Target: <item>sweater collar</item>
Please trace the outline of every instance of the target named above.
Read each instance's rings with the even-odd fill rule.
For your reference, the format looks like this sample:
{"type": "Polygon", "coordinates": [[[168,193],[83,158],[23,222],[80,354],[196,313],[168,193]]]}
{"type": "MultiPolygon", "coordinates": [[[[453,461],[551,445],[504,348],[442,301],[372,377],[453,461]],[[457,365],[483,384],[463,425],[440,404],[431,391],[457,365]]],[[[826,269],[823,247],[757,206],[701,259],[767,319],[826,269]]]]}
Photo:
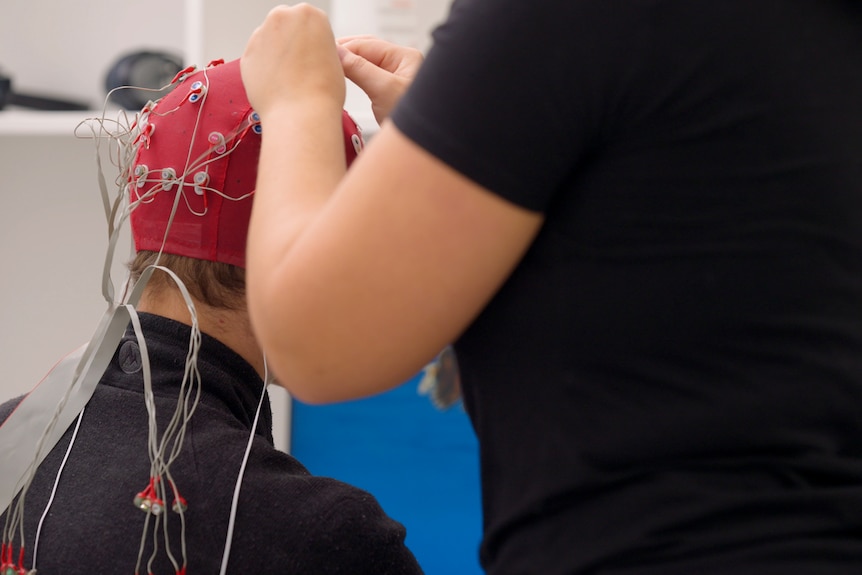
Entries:
{"type": "MultiPolygon", "coordinates": [[[[251,428],[264,384],[254,368],[234,351],[218,340],[201,332],[201,343],[197,358],[197,364],[202,384],[202,402],[214,408],[229,412],[247,428],[251,428]]],[[[147,348],[154,393],[158,395],[174,395],[183,379],[192,329],[187,325],[158,315],[138,312],[147,348]]],[[[110,384],[142,391],[141,379],[127,377],[141,370],[140,352],[134,330],[129,326],[116,351],[110,367],[128,376],[107,378],[110,384]]],[[[272,443],[272,416],[268,394],[263,403],[256,433],[272,443]]]]}

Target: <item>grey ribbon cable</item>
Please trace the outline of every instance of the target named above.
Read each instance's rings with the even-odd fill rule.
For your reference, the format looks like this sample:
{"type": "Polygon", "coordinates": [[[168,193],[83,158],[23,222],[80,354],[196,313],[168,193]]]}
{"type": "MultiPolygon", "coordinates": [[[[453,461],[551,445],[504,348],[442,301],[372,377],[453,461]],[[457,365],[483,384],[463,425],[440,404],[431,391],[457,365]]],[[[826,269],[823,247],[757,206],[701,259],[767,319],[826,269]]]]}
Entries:
{"type": "Polygon", "coordinates": [[[35,389],[28,394],[0,428],[0,460],[4,473],[0,474],[0,508],[5,510],[26,482],[26,478],[34,468],[40,464],[87,403],[110,360],[129,320],[128,312],[124,306],[107,311],[99,336],[58,363],[35,389]]]}
{"type": "MultiPolygon", "coordinates": [[[[29,393],[0,427],[0,465],[4,472],[0,474],[0,510],[6,510],[17,494],[29,480],[30,475],[52,449],[88,402],[110,361],[130,321],[129,304],[111,305],[102,318],[93,339],[58,363],[35,389],[29,393]]],[[[152,272],[147,270],[136,284],[129,300],[136,303],[152,272]]]]}

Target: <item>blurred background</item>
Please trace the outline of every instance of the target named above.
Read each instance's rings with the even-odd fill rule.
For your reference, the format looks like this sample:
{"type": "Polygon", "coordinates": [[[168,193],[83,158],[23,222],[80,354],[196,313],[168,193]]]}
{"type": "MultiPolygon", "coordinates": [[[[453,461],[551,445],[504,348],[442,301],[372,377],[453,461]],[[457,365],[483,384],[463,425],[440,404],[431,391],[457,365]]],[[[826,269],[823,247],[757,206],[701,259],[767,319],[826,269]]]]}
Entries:
{"type": "MultiPolygon", "coordinates": [[[[224,0],[82,0],[78,2],[8,0],[0,24],[0,369],[0,399],[4,400],[31,390],[61,356],[89,340],[107,306],[100,292],[108,235],[97,183],[96,146],[85,130],[76,129],[85,118],[98,116],[106,105],[108,74],[144,52],[199,67],[216,58],[239,58],[248,37],[277,1],[247,0],[241,3],[224,0]]],[[[281,389],[272,391],[277,446],[296,455],[314,474],[334,476],[373,492],[388,513],[408,526],[408,543],[429,575],[481,573],[476,555],[481,531],[477,445],[468,421],[460,405],[441,411],[418,391],[419,374],[398,389],[375,398],[331,406],[307,406],[295,403],[281,389]]],[[[427,51],[431,30],[445,17],[451,0],[309,0],[329,14],[336,35],[373,34],[427,51]]],[[[349,84],[346,107],[363,128],[366,138],[372,139],[377,128],[365,96],[349,84]]],[[[116,259],[110,263],[115,280],[121,280],[131,248],[128,234],[122,235],[116,259]]],[[[113,175],[105,147],[100,152],[111,189],[113,175]]],[[[157,75],[152,67],[137,66],[139,74],[157,75]]],[[[108,109],[119,110],[120,103],[110,102],[108,109]]]]}

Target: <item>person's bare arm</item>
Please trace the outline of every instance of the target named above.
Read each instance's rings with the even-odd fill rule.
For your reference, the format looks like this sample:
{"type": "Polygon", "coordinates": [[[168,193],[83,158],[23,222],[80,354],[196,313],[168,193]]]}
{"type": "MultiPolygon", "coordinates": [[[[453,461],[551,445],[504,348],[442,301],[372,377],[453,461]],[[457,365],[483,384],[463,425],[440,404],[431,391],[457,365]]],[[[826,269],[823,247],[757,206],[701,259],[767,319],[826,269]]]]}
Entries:
{"type": "MultiPolygon", "coordinates": [[[[309,402],[325,402],[359,397],[384,391],[411,377],[471,322],[512,270],[531,241],[541,221],[539,216],[507,203],[451,170],[406,138],[390,125],[378,134],[329,201],[294,242],[287,241],[276,220],[264,226],[256,205],[249,246],[249,301],[254,326],[278,378],[297,398],[309,402]]],[[[280,190],[258,187],[258,194],[275,195],[280,190]]]]}
{"type": "Polygon", "coordinates": [[[302,66],[315,57],[313,51],[336,53],[334,47],[306,33],[321,21],[314,9],[299,6],[276,14],[276,19],[297,17],[290,25],[267,21],[243,58],[243,77],[252,103],[261,114],[264,133],[257,188],[248,243],[247,274],[249,308],[254,329],[280,382],[300,400],[314,403],[351,399],[384,391],[410,378],[471,322],[517,264],[541,224],[541,216],[510,204],[454,171],[405,137],[390,123],[384,126],[344,177],[330,166],[342,145],[326,120],[332,115],[333,97],[319,93],[320,87],[339,82],[331,68],[316,70],[302,66]],[[319,77],[298,79],[298,86],[290,83],[289,74],[311,74],[319,77]],[[292,26],[300,28],[289,41],[279,36],[292,26]],[[273,84],[292,93],[279,95],[273,84]],[[293,48],[272,45],[294,42],[293,48]],[[304,33],[303,45],[296,41],[304,33]]]}

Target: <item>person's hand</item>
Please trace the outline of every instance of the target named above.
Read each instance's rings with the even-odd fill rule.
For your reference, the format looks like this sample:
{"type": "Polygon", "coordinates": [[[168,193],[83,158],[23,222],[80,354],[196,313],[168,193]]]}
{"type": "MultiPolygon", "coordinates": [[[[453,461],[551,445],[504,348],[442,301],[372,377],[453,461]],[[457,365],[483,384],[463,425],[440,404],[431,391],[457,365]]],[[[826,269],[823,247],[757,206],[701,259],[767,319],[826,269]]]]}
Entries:
{"type": "Polygon", "coordinates": [[[291,7],[281,6],[272,9],[264,21],[251,36],[241,59],[241,73],[249,100],[256,111],[264,118],[273,107],[286,102],[317,102],[328,99],[337,105],[339,110],[343,107],[345,95],[344,77],[337,53],[335,41],[330,24],[324,12],[307,4],[300,4],[291,7]]]}
{"type": "Polygon", "coordinates": [[[400,46],[369,36],[354,36],[338,39],[338,54],[341,59],[344,75],[365,92],[371,100],[372,110],[378,123],[382,123],[388,116],[410,84],[418,71],[424,59],[420,50],[400,46]]]}

